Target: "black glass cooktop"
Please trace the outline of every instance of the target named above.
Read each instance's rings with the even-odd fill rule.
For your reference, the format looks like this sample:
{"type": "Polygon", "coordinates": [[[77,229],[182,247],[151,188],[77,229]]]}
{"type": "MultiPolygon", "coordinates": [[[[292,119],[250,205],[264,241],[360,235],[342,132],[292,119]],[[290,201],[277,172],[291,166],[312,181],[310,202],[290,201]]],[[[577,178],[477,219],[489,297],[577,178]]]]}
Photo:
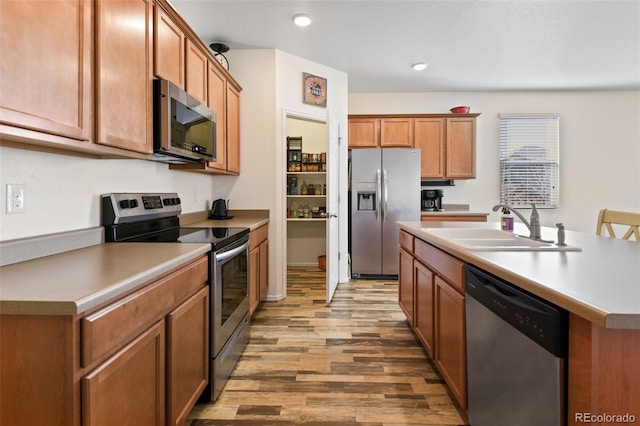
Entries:
{"type": "Polygon", "coordinates": [[[215,251],[236,241],[249,234],[249,228],[241,227],[179,227],[177,219],[163,219],[158,220],[119,225],[105,226],[106,234],[106,241],[111,242],[173,242],[196,243],[209,243],[213,245],[212,250],[215,251]]]}
{"type": "Polygon", "coordinates": [[[213,245],[213,251],[236,241],[249,234],[249,229],[241,227],[227,227],[199,228],[192,228],[184,227],[180,229],[178,240],[180,242],[196,243],[209,242],[213,245]]]}

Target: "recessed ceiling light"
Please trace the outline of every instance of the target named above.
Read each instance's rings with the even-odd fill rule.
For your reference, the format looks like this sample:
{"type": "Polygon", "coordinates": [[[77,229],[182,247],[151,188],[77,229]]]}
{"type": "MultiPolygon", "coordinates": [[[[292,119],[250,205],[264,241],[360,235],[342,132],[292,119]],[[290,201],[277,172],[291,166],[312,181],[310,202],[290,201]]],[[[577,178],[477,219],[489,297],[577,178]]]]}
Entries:
{"type": "Polygon", "coordinates": [[[302,14],[297,14],[292,17],[293,22],[298,26],[303,27],[305,27],[311,24],[311,18],[309,15],[300,13],[302,14]]]}
{"type": "Polygon", "coordinates": [[[426,69],[428,65],[428,64],[424,62],[420,62],[412,65],[412,69],[416,71],[420,71],[426,69]]]}

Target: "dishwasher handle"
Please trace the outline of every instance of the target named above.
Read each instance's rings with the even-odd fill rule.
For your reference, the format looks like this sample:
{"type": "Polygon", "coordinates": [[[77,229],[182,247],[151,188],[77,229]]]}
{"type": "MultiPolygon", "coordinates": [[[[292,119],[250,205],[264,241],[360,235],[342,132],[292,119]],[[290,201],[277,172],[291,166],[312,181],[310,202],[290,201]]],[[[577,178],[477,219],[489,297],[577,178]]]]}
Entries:
{"type": "Polygon", "coordinates": [[[514,292],[508,287],[500,282],[494,281],[482,280],[479,284],[484,286],[487,291],[494,295],[495,298],[501,301],[509,304],[520,309],[532,312],[536,312],[543,315],[548,313],[548,311],[544,309],[542,304],[536,303],[531,303],[531,301],[514,292]]]}

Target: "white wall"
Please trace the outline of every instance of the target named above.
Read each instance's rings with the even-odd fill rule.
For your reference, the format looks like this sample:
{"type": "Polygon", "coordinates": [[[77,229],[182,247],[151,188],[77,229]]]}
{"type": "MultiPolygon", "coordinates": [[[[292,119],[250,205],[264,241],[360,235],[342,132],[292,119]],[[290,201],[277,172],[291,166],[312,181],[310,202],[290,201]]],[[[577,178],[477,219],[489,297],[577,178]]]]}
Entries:
{"type": "MultiPolygon", "coordinates": [[[[442,187],[444,194],[443,203],[469,203],[472,210],[489,211],[499,200],[498,113],[558,113],[560,117],[560,207],[556,210],[541,210],[542,225],[552,226],[562,221],[568,229],[591,233],[595,232],[597,214],[600,208],[640,211],[640,91],[624,92],[466,92],[349,94],[349,114],[416,113],[442,113],[457,105],[469,105],[472,112],[482,113],[477,120],[477,180],[455,180],[456,187],[442,187]]],[[[492,212],[488,220],[499,220],[499,214],[492,212]]],[[[524,210],[525,217],[529,216],[529,210],[524,210]]]]}
{"type": "MultiPolygon", "coordinates": [[[[232,185],[230,195],[232,208],[268,208],[270,212],[269,234],[270,282],[267,298],[271,300],[281,299],[286,296],[286,237],[287,233],[286,212],[286,136],[285,131],[287,115],[295,115],[319,121],[328,121],[328,113],[346,123],[347,117],[347,74],[327,67],[277,50],[262,50],[236,50],[228,52],[231,73],[243,88],[241,96],[241,174],[232,185]],[[327,79],[328,92],[327,107],[323,108],[302,103],[302,75],[304,71],[327,79]]],[[[346,252],[346,236],[345,232],[343,246],[346,252]]],[[[346,144],[344,150],[346,159],[346,144]]]]}
{"type": "Polygon", "coordinates": [[[286,136],[289,137],[303,136],[302,152],[309,153],[319,153],[326,152],[327,136],[327,131],[326,124],[307,120],[303,120],[292,118],[287,118],[286,123],[286,136]]]}
{"type": "Polygon", "coordinates": [[[134,159],[99,159],[4,147],[0,148],[0,185],[1,189],[0,226],[0,241],[87,228],[100,225],[100,194],[112,192],[176,192],[181,196],[183,212],[187,213],[204,210],[210,207],[213,192],[213,181],[210,176],[170,170],[166,164],[134,159]],[[25,184],[25,214],[6,214],[6,185],[11,183],[25,184]]]}

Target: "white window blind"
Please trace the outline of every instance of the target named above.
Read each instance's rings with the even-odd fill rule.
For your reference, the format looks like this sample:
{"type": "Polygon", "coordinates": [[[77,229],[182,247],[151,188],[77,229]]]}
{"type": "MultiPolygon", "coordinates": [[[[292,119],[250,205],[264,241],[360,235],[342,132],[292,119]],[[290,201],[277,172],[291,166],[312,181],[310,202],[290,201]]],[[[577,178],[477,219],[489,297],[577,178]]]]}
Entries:
{"type": "Polygon", "coordinates": [[[555,115],[523,115],[499,114],[500,132],[500,193],[501,203],[508,204],[514,207],[529,207],[532,202],[538,207],[547,208],[557,208],[559,203],[559,117],[555,115]]]}

